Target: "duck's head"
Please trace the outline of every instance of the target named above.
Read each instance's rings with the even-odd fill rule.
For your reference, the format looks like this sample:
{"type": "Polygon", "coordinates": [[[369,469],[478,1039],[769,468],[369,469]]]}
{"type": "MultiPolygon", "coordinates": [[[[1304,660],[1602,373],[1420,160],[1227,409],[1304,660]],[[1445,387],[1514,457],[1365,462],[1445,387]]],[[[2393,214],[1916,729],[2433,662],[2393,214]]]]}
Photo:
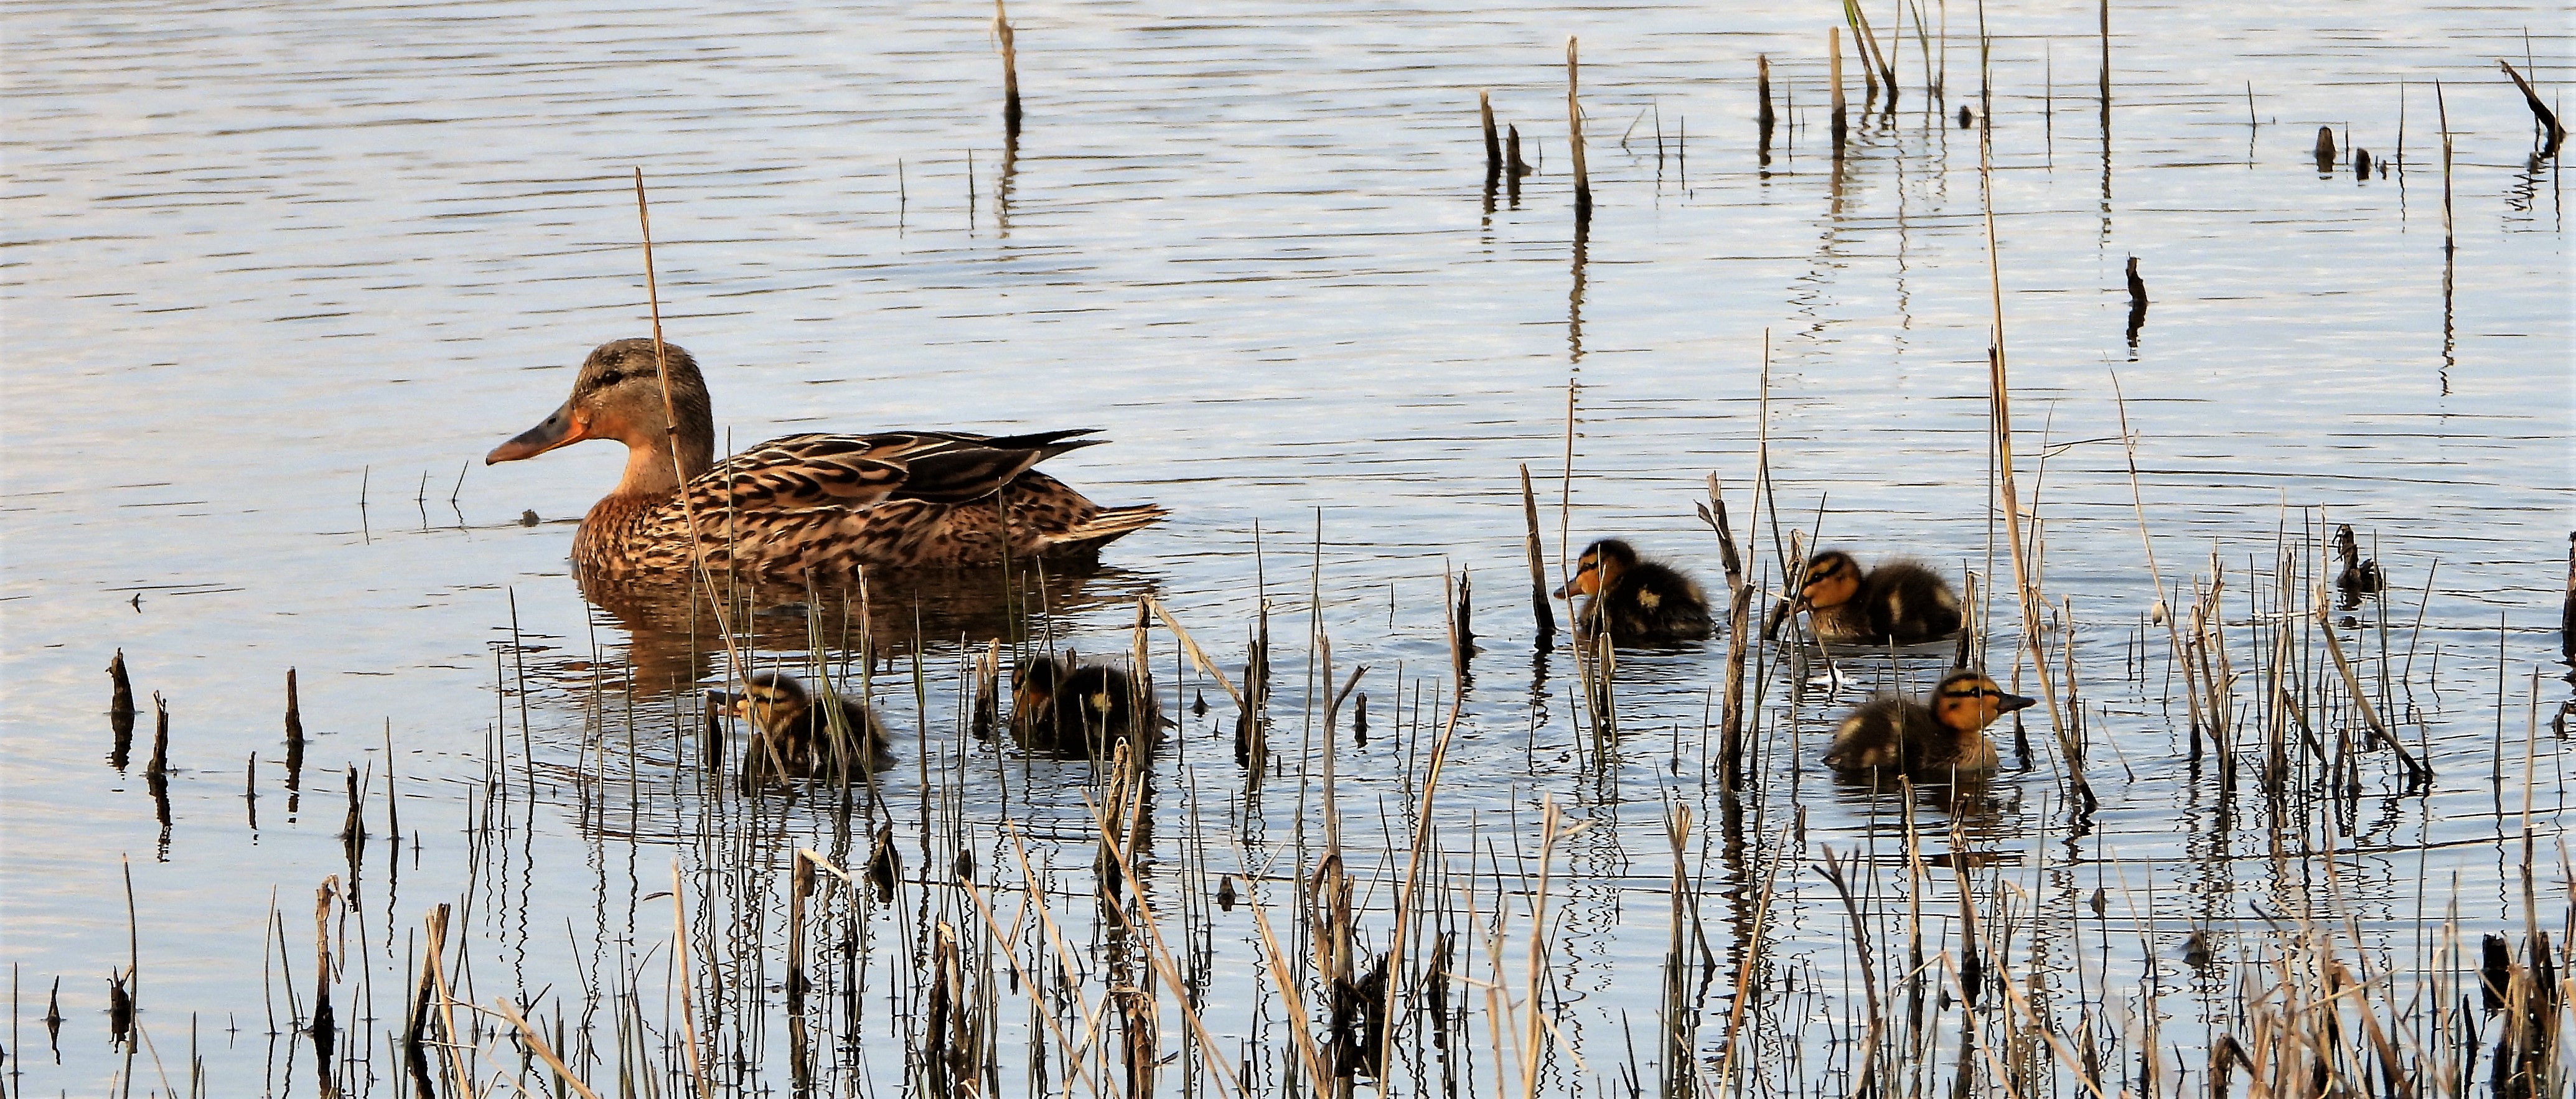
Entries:
{"type": "Polygon", "coordinates": [[[1569,599],[1575,595],[1594,596],[1615,583],[1620,573],[1635,565],[1639,559],[1633,547],[1621,540],[1607,539],[1597,541],[1585,549],[1578,560],[1576,574],[1553,594],[1556,598],[1569,599]]]}
{"type": "Polygon", "coordinates": [[[1051,705],[1058,688],[1067,674],[1066,667],[1051,655],[1040,655],[1025,659],[1016,666],[1013,679],[1013,701],[1015,712],[1037,712],[1051,705]]]}
{"type": "Polygon", "coordinates": [[[2357,538],[2353,529],[2349,524],[2342,524],[2337,527],[2335,534],[2336,549],[2340,559],[2348,563],[2358,559],[2357,538]]]}
{"type": "Polygon", "coordinates": [[[1942,680],[1934,689],[1932,706],[1936,719],[1944,727],[1963,734],[1979,732],[2003,714],[2035,705],[2035,699],[2006,693],[1982,672],[1964,671],[1953,673],[1942,680]]]}
{"type": "Polygon", "coordinates": [[[1827,609],[1842,606],[1858,596],[1862,581],[1862,571],[1857,561],[1848,553],[1839,550],[1823,552],[1810,558],[1796,598],[1797,605],[1804,608],[1827,609]]]}
{"type": "Polygon", "coordinates": [[[747,678],[744,694],[729,696],[728,714],[747,720],[764,732],[773,732],[789,725],[804,715],[811,705],[810,695],[798,680],[782,673],[760,673],[747,678]]]}
{"type": "Polygon", "coordinates": [[[568,400],[543,421],[487,453],[487,464],[524,459],[585,439],[606,438],[624,442],[630,449],[629,479],[653,475],[651,466],[658,465],[660,480],[672,479],[670,455],[675,448],[683,464],[680,476],[693,477],[712,466],[713,434],[709,400],[704,381],[691,355],[675,344],[661,343],[659,357],[653,339],[614,340],[595,349],[581,365],[568,400]],[[680,429],[675,440],[668,429],[675,411],[680,429]],[[666,407],[662,381],[666,364],[670,399],[666,407]]]}

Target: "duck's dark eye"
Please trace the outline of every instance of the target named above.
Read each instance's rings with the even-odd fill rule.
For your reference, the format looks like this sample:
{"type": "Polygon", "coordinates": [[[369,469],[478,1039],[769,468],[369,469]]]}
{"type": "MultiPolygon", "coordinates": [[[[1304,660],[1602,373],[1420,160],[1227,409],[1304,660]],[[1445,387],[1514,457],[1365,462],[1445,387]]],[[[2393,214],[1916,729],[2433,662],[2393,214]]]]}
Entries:
{"type": "Polygon", "coordinates": [[[624,375],[620,370],[612,369],[600,374],[593,385],[597,388],[605,388],[614,385],[623,380],[624,375]]]}

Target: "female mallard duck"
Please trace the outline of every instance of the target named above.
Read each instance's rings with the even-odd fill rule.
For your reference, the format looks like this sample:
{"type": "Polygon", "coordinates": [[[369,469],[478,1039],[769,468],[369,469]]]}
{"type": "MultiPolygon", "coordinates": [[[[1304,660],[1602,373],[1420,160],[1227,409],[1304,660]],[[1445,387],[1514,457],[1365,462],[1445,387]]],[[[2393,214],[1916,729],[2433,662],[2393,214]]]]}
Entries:
{"type": "Polygon", "coordinates": [[[870,706],[832,693],[818,703],[798,680],[782,673],[761,673],[748,677],[741,695],[711,694],[710,698],[727,714],[747,720],[756,730],[747,749],[743,775],[746,787],[767,781],[843,775],[862,776],[882,770],[894,763],[890,735],[870,706]]]}
{"type": "Polygon", "coordinates": [[[698,367],[686,351],[648,338],[603,343],[582,365],[567,401],[541,424],[490,451],[486,464],[523,459],[584,439],[608,438],[628,446],[628,463],[617,487],[588,511],[576,535],[572,560],[586,571],[617,575],[683,571],[702,559],[710,569],[790,576],[848,576],[860,568],[949,567],[1018,559],[1084,555],[1167,514],[1154,504],[1101,508],[1075,490],[1031,468],[1046,458],[1105,440],[1081,438],[1094,428],[994,438],[957,432],[897,432],[868,435],[802,434],[773,439],[716,464],[709,397],[698,367]]]}
{"type": "Polygon", "coordinates": [[[1158,708],[1149,690],[1141,693],[1129,673],[1109,666],[1080,664],[1069,657],[1042,655],[1023,660],[1015,669],[1010,727],[1022,746],[1033,751],[1094,756],[1105,754],[1121,739],[1142,747],[1148,745],[1161,724],[1158,708]]]}
{"type": "Polygon", "coordinates": [[[1917,561],[1901,558],[1885,560],[1865,573],[1851,555],[1838,549],[1811,557],[1797,595],[1776,608],[1765,635],[1775,635],[1780,624],[1799,610],[1808,611],[1810,628],[1817,638],[1832,642],[1906,645],[1955,635],[1962,623],[1959,601],[1941,575],[1917,561]]]}
{"type": "Polygon", "coordinates": [[[2008,694],[1982,673],[1962,670],[1946,677],[1934,688],[1929,705],[1893,695],[1879,697],[1857,708],[1842,722],[1823,760],[1830,768],[1849,773],[1884,771],[1930,775],[1993,771],[1998,765],[1998,752],[1982,731],[2002,714],[2034,705],[2034,699],[2008,694]]]}
{"type": "Polygon", "coordinates": [[[1672,568],[1641,559],[1633,547],[1623,541],[1605,538],[1586,548],[1579,559],[1575,576],[1553,594],[1565,600],[1579,594],[1589,597],[1581,612],[1588,629],[1604,629],[1615,642],[1658,644],[1704,640],[1714,631],[1705,598],[1696,584],[1672,568]]]}

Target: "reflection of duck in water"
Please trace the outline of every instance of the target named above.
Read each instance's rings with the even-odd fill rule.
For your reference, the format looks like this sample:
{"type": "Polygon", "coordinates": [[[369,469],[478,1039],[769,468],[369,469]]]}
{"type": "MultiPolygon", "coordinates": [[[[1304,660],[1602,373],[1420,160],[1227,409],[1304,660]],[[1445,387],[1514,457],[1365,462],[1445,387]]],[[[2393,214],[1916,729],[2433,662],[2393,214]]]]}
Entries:
{"type": "Polygon", "coordinates": [[[1026,659],[1015,669],[1011,728],[1022,746],[1032,751],[1087,756],[1106,756],[1117,741],[1126,740],[1138,750],[1149,747],[1161,724],[1158,706],[1149,689],[1142,691],[1127,672],[1109,666],[1080,664],[1069,657],[1042,655],[1026,659]]]}
{"type": "Polygon", "coordinates": [[[490,451],[486,464],[526,458],[587,438],[615,438],[630,450],[623,478],[583,519],[571,555],[581,569],[616,574],[679,573],[701,557],[712,570],[803,577],[848,576],[860,568],[962,566],[1011,558],[1080,557],[1165,515],[1154,504],[1104,508],[1032,466],[1053,456],[1104,440],[1078,438],[1091,429],[996,437],[953,432],[906,432],[865,435],[802,434],[771,440],[717,464],[713,459],[714,433],[707,390],[694,360],[676,345],[630,338],[601,345],[583,363],[567,401],[539,425],[490,451]]]}
{"type": "Polygon", "coordinates": [[[862,778],[892,765],[891,737],[870,706],[835,694],[827,694],[818,702],[796,678],[780,673],[760,673],[747,678],[743,695],[710,692],[710,701],[729,715],[745,719],[756,729],[746,751],[743,778],[746,786],[822,776],[862,778]]]}
{"type": "Polygon", "coordinates": [[[1829,767],[1846,773],[1899,772],[1930,776],[1991,772],[1999,765],[1997,750],[1982,731],[2002,714],[2034,705],[2035,700],[2006,693],[1982,672],[1958,671],[1942,679],[1931,694],[1929,705],[1895,695],[1882,696],[1860,706],[1843,720],[1823,760],[1829,767]]]}
{"type": "MultiPolygon", "coordinates": [[[[988,638],[1061,635],[1075,628],[1069,624],[1111,605],[1130,605],[1158,581],[1154,574],[1122,569],[1022,569],[1016,561],[1007,579],[996,569],[869,571],[865,600],[857,585],[717,583],[724,598],[710,598],[701,585],[674,583],[667,577],[619,577],[575,570],[582,595],[603,612],[598,621],[627,633],[626,661],[636,690],[650,696],[689,691],[718,670],[726,644],[722,626],[734,630],[735,644],[763,652],[802,653],[818,643],[841,652],[867,647],[882,660],[914,653],[954,652],[962,637],[978,650],[988,638]]],[[[590,668],[587,649],[565,651],[564,677],[586,690],[599,672],[590,668]]]]}
{"type": "Polygon", "coordinates": [[[1635,549],[1624,541],[1605,538],[1586,548],[1579,559],[1575,576],[1553,594],[1558,598],[1571,599],[1576,593],[1589,597],[1581,612],[1588,628],[1605,630],[1615,643],[1665,644],[1706,639],[1714,631],[1705,598],[1696,584],[1674,569],[1640,558],[1635,549]]]}
{"type": "Polygon", "coordinates": [[[1910,559],[1889,559],[1864,572],[1852,555],[1837,549],[1812,556],[1795,599],[1779,604],[1765,633],[1775,635],[1781,623],[1801,609],[1808,613],[1811,631],[1821,640],[1846,643],[1913,644],[1956,634],[1962,624],[1959,603],[1946,581],[1930,568],[1910,559]]]}

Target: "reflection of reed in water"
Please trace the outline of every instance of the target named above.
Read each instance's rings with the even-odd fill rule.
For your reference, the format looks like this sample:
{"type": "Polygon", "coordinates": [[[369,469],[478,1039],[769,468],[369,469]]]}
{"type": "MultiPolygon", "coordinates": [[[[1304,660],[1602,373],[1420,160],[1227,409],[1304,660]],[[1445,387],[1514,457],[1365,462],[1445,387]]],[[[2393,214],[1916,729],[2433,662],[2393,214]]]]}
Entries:
{"type": "Polygon", "coordinates": [[[871,574],[864,585],[811,588],[745,581],[727,592],[721,620],[718,602],[697,585],[579,574],[583,596],[628,633],[628,660],[635,689],[648,696],[685,692],[712,673],[727,644],[718,621],[733,622],[737,641],[751,650],[802,651],[818,648],[855,653],[862,647],[883,657],[946,641],[1042,640],[1059,635],[1069,620],[1110,605],[1129,604],[1154,587],[1151,575],[1119,568],[1068,574],[1014,570],[1007,588],[993,570],[928,570],[871,574]]]}

